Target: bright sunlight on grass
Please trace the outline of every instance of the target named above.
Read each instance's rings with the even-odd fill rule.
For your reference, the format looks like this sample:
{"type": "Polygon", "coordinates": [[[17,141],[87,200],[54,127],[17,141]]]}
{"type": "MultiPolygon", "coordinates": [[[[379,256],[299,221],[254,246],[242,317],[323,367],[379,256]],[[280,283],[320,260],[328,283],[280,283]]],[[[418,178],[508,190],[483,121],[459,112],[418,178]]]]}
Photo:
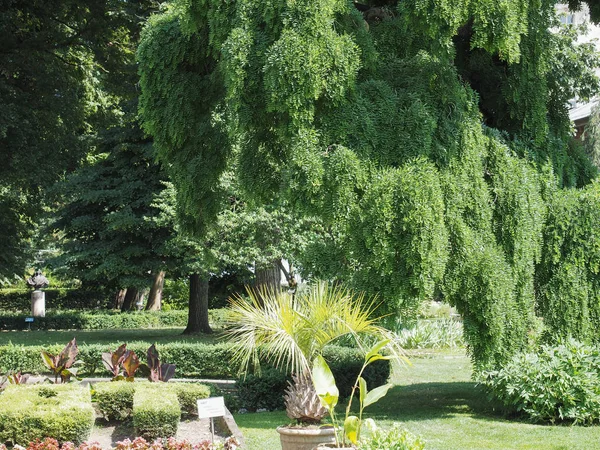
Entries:
{"type": "MultiPolygon", "coordinates": [[[[404,366],[395,370],[393,381],[397,386],[375,405],[365,411],[366,416],[374,418],[380,426],[388,427],[397,422],[410,431],[423,437],[427,443],[427,450],[588,450],[600,448],[600,427],[562,426],[537,425],[513,419],[507,419],[488,402],[484,393],[471,380],[471,362],[463,352],[434,352],[428,357],[411,357],[412,366],[404,366]]],[[[275,428],[289,422],[284,412],[236,415],[236,420],[242,429],[250,450],[280,450],[279,438],[275,428]]]]}

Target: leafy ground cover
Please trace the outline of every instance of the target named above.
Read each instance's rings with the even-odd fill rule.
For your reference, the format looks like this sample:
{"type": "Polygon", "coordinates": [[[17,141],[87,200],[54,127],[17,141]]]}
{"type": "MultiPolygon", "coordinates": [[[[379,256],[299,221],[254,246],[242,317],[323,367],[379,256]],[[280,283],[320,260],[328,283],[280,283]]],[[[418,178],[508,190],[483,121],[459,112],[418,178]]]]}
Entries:
{"type": "MultiPolygon", "coordinates": [[[[370,409],[366,409],[366,416],[375,418],[379,425],[387,427],[395,422],[424,438],[429,450],[518,450],[566,450],[594,448],[600,440],[600,426],[583,427],[579,426],[544,426],[507,418],[490,404],[482,390],[471,381],[471,362],[464,352],[436,351],[411,357],[412,365],[396,368],[392,381],[397,385],[386,396],[370,409]]],[[[238,414],[235,418],[245,437],[250,450],[268,449],[280,449],[279,438],[275,428],[288,422],[285,412],[238,414]]]]}
{"type": "Polygon", "coordinates": [[[33,331],[29,332],[23,331],[14,331],[0,332],[0,346],[9,344],[29,346],[63,344],[76,337],[78,344],[100,344],[120,342],[146,342],[150,345],[154,343],[166,343],[177,342],[194,343],[198,342],[211,343],[218,341],[218,334],[207,335],[203,334],[193,335],[182,335],[183,328],[169,328],[165,329],[125,329],[105,330],[33,331]]]}

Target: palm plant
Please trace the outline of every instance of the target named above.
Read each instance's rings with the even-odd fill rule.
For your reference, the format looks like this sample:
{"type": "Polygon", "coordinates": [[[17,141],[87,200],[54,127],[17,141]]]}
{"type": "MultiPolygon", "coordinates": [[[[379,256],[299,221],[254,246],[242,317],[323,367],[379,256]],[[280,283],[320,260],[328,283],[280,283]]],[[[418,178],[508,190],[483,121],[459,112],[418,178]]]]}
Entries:
{"type": "MultiPolygon", "coordinates": [[[[298,394],[299,380],[311,378],[311,362],[322,353],[325,346],[343,337],[350,337],[358,347],[366,351],[374,340],[390,340],[389,350],[398,357],[401,353],[401,349],[396,343],[393,333],[377,324],[382,317],[373,317],[377,304],[362,294],[355,294],[347,289],[331,286],[323,281],[310,287],[307,291],[292,295],[285,292],[278,293],[266,291],[259,292],[248,290],[248,298],[238,296],[230,299],[230,326],[227,332],[229,340],[233,345],[233,360],[239,364],[242,371],[247,371],[252,365],[255,370],[260,370],[260,359],[263,358],[276,366],[301,376],[294,378],[296,386],[290,386],[286,396],[286,403],[293,399],[304,399],[305,407],[312,402],[306,402],[307,396],[315,395],[313,383],[301,383],[308,389],[312,389],[312,393],[298,394]]],[[[299,409],[297,405],[287,405],[288,412],[299,409]]],[[[304,411],[305,418],[310,412],[304,411]]]]}

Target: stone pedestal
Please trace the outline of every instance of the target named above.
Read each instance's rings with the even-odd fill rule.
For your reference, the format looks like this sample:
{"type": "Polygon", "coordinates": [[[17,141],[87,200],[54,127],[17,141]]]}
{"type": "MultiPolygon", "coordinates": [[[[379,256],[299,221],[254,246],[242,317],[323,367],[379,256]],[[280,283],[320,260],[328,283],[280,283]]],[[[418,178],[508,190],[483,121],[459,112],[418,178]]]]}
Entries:
{"type": "Polygon", "coordinates": [[[41,290],[33,290],[31,296],[31,313],[33,317],[45,317],[45,293],[41,290]]]}

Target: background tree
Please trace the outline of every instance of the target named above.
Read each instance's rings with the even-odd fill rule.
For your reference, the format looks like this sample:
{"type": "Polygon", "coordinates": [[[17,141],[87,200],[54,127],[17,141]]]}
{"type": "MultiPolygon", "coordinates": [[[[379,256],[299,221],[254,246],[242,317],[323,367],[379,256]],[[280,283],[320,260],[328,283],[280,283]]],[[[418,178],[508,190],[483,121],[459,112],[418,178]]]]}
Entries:
{"type": "MultiPolygon", "coordinates": [[[[164,279],[164,271],[177,264],[177,257],[169,252],[168,241],[175,238],[174,220],[167,224],[158,219],[162,210],[154,203],[164,187],[165,175],[153,160],[151,141],[145,140],[133,122],[124,128],[111,130],[115,141],[105,137],[101,148],[109,151],[92,158],[90,163],[73,173],[59,188],[64,197],[54,226],[63,232],[65,240],[62,256],[54,263],[66,267],[70,276],[80,279],[85,283],[100,284],[115,290],[128,289],[123,310],[130,309],[138,291],[146,289],[153,279],[164,279]]],[[[149,304],[160,303],[158,299],[150,297],[149,304]]],[[[159,283],[154,290],[163,290],[159,283]]]]}
{"type": "Polygon", "coordinates": [[[110,77],[114,87],[121,84],[117,74],[125,61],[133,65],[131,41],[138,35],[142,18],[152,9],[155,2],[151,0],[139,0],[124,2],[113,0],[22,1],[18,0],[5,0],[0,3],[2,14],[0,18],[0,106],[3,112],[0,122],[0,153],[3,163],[0,169],[0,200],[4,225],[1,230],[0,240],[7,245],[2,250],[4,260],[0,266],[0,276],[23,273],[24,268],[31,258],[28,252],[28,240],[36,225],[44,202],[46,188],[66,172],[74,169],[93,144],[96,127],[110,119],[114,93],[107,90],[110,77]]]}

